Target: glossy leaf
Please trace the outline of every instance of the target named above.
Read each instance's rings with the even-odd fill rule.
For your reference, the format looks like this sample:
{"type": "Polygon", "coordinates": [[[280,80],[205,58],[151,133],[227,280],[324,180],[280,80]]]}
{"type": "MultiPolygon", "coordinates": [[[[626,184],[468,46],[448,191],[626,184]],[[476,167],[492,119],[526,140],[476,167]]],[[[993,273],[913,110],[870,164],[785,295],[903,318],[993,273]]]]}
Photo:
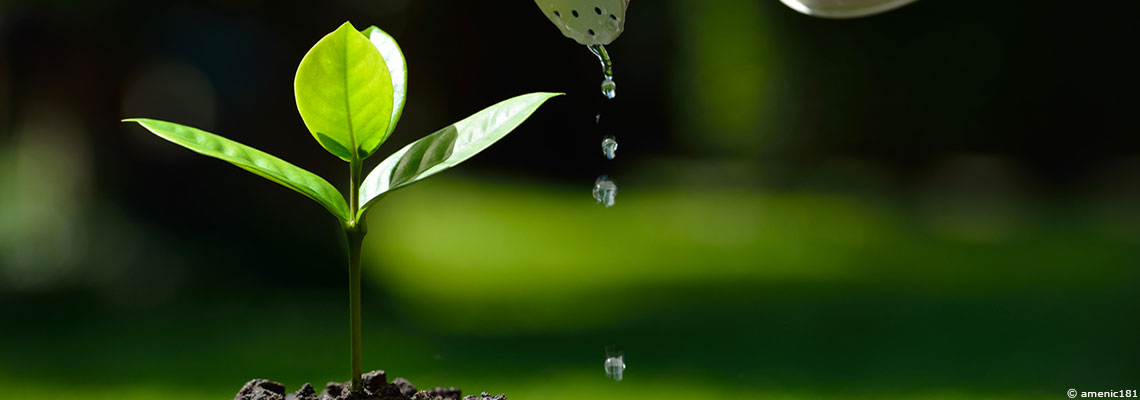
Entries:
{"type": "Polygon", "coordinates": [[[390,74],[380,53],[374,45],[348,22],[339,28],[321,39],[303,58],[298,68],[295,80],[295,94],[298,110],[311,133],[326,150],[349,162],[355,157],[366,158],[387,138],[393,113],[393,88],[390,74]]]}
{"type": "Polygon", "coordinates": [[[361,214],[375,201],[387,193],[416,182],[463,162],[491,145],[517,127],[546,101],[561,93],[531,93],[503,101],[414,142],[388,157],[367,175],[360,188],[361,214]]]}
{"type": "Polygon", "coordinates": [[[393,95],[392,116],[387,131],[386,136],[393,132],[401,115],[405,104],[407,89],[407,67],[405,58],[395,39],[374,25],[361,32],[370,40],[380,53],[385,64],[388,69],[393,89],[393,95]]]}
{"type": "Polygon", "coordinates": [[[127,119],[123,122],[136,122],[156,135],[201,154],[220,159],[294,190],[318,202],[335,216],[343,221],[348,220],[349,212],[346,202],[340,192],[331,184],[319,176],[259,150],[202,130],[169,122],[149,119],[127,119]]]}

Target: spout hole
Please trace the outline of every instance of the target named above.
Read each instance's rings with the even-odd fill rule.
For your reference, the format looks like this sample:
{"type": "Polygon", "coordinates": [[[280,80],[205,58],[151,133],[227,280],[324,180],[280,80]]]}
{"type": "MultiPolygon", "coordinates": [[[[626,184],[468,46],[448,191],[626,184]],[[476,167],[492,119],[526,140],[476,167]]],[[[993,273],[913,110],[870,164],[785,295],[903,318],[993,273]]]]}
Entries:
{"type": "Polygon", "coordinates": [[[579,17],[579,13],[575,10],[572,10],[572,13],[573,17],[579,17]]]}
{"type": "Polygon", "coordinates": [[[599,7],[595,7],[594,9],[597,15],[602,15],[602,11],[599,7]]]}
{"type": "Polygon", "coordinates": [[[610,14],[609,17],[612,20],[616,21],[617,19],[617,18],[614,14],[610,14]]]}
{"type": "Polygon", "coordinates": [[[561,14],[557,11],[553,11],[553,15],[558,18],[561,18],[561,14]]]}
{"type": "Polygon", "coordinates": [[[588,29],[587,32],[590,36],[594,36],[595,34],[595,33],[592,29],[588,29]]]}

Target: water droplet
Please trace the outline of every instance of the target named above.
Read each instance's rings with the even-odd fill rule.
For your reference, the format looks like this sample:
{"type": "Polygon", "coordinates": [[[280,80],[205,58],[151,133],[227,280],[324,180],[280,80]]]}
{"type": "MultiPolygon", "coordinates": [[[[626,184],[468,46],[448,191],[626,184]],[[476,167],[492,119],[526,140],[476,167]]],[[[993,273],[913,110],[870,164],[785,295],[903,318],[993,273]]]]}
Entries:
{"type": "Polygon", "coordinates": [[[598,205],[599,204],[604,204],[606,208],[613,206],[614,204],[617,192],[617,185],[605,175],[601,175],[596,179],[592,194],[598,205]]]}
{"type": "Polygon", "coordinates": [[[607,78],[601,82],[601,90],[604,96],[609,99],[612,99],[616,97],[616,84],[611,78],[607,78]]]}
{"type": "Polygon", "coordinates": [[[623,374],[626,367],[624,360],[624,352],[617,350],[616,346],[606,346],[606,358],[604,364],[604,368],[607,376],[617,381],[621,381],[623,378],[623,374]]]}
{"type": "Polygon", "coordinates": [[[599,113],[600,114],[596,114],[595,118],[595,122],[598,123],[600,123],[601,114],[599,113]]]}
{"type": "Polygon", "coordinates": [[[624,360],[624,352],[617,350],[617,346],[606,346],[606,359],[604,363],[604,368],[607,376],[617,381],[621,381],[626,367],[624,360]]]}
{"type": "Polygon", "coordinates": [[[601,144],[603,152],[607,159],[611,159],[611,160],[615,158],[615,153],[618,147],[615,137],[611,135],[607,135],[603,140],[601,144]]]}
{"type": "Polygon", "coordinates": [[[588,49],[597,56],[602,67],[604,78],[601,86],[603,95],[612,100],[616,95],[616,85],[613,80],[613,69],[612,62],[605,47],[600,44],[588,45],[588,49]]]}
{"type": "Polygon", "coordinates": [[[617,381],[622,381],[625,366],[622,355],[617,357],[611,357],[606,359],[604,365],[607,376],[617,381]]]}

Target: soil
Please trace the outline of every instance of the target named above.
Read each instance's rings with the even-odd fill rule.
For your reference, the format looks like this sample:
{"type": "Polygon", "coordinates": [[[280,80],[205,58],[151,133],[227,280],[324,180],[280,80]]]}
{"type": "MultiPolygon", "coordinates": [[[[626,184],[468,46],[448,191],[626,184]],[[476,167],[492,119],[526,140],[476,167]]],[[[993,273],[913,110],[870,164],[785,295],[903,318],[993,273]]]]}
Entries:
{"type": "Polygon", "coordinates": [[[384,370],[376,370],[363,375],[363,393],[355,394],[350,392],[350,382],[341,383],[329,382],[321,392],[317,393],[311,384],[306,383],[294,393],[287,393],[284,384],[262,379],[250,380],[240,390],[233,400],[507,400],[504,394],[493,395],[484,391],[479,395],[469,395],[462,398],[460,389],[453,387],[438,387],[428,390],[419,390],[408,380],[397,377],[389,384],[384,370]]]}

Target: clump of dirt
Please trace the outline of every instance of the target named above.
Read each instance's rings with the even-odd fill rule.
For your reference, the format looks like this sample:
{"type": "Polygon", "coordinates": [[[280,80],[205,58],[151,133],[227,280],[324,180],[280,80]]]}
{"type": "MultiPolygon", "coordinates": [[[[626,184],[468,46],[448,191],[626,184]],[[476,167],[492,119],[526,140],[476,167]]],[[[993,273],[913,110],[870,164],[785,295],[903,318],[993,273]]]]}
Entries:
{"type": "Polygon", "coordinates": [[[469,395],[461,398],[461,390],[454,387],[438,387],[428,390],[419,390],[408,380],[398,377],[388,384],[385,371],[378,370],[363,374],[363,392],[354,394],[350,390],[351,382],[339,383],[330,381],[318,395],[311,384],[306,383],[294,393],[286,393],[285,386],[280,383],[262,379],[251,380],[240,389],[233,400],[507,400],[504,394],[493,395],[484,391],[479,395],[469,395]]]}

